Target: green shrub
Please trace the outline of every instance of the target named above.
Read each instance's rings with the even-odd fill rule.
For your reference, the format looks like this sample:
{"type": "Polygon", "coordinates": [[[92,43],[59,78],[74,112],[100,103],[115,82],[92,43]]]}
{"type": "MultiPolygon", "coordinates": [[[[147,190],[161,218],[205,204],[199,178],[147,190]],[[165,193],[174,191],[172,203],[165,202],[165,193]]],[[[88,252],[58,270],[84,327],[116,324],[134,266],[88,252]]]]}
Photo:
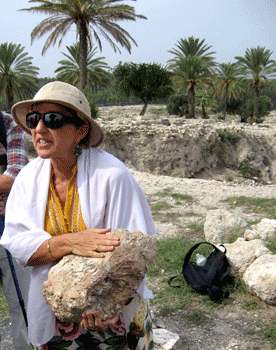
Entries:
{"type": "Polygon", "coordinates": [[[165,188],[161,191],[159,191],[154,194],[157,196],[165,196],[170,195],[168,194],[172,191],[171,190],[170,188],[165,188]]]}
{"type": "Polygon", "coordinates": [[[274,237],[270,237],[272,238],[268,238],[265,243],[266,247],[274,254],[276,254],[276,238],[274,237]]]}
{"type": "Polygon", "coordinates": [[[184,95],[174,95],[170,97],[167,106],[167,110],[170,116],[171,115],[178,115],[181,117],[188,114],[188,100],[186,96],[184,95]]]}
{"type": "Polygon", "coordinates": [[[97,106],[93,103],[90,103],[91,115],[93,119],[97,119],[99,115],[99,110],[97,106]]]}
{"type": "Polygon", "coordinates": [[[239,226],[234,228],[228,230],[228,231],[223,239],[223,242],[221,243],[234,243],[238,238],[243,236],[244,230],[244,228],[239,226]]]}
{"type": "Polygon", "coordinates": [[[150,107],[149,110],[150,113],[159,115],[163,115],[165,111],[163,106],[159,107],[150,107]]]}
{"type": "MultiPolygon", "coordinates": [[[[233,197],[229,197],[222,201],[229,202],[231,207],[233,208],[243,206],[248,208],[256,213],[261,213],[266,215],[264,216],[272,219],[276,219],[276,199],[274,198],[257,198],[241,196],[237,197],[235,196],[233,197]]],[[[259,221],[257,222],[247,222],[251,225],[258,223],[259,221]]]]}
{"type": "Polygon", "coordinates": [[[249,166],[246,162],[242,162],[239,167],[239,169],[241,173],[244,178],[255,179],[260,179],[262,175],[261,171],[253,168],[249,166]]]}
{"type": "Polygon", "coordinates": [[[275,320],[271,320],[273,321],[268,324],[259,324],[258,326],[262,329],[262,333],[265,339],[275,344],[276,346],[276,322],[275,320]]]}
{"type": "MultiPolygon", "coordinates": [[[[230,98],[228,101],[226,109],[226,114],[229,115],[240,115],[240,111],[241,105],[242,105],[244,100],[242,99],[238,99],[230,98]]],[[[222,117],[218,119],[224,119],[223,115],[225,108],[225,101],[224,99],[220,99],[219,101],[218,99],[217,113],[222,117]]]]}
{"type": "Polygon", "coordinates": [[[152,210],[157,211],[163,210],[165,209],[169,209],[171,206],[165,201],[160,201],[153,205],[152,210]]]}
{"type": "Polygon", "coordinates": [[[226,179],[228,182],[232,182],[234,179],[232,175],[227,175],[226,179]]]}
{"type": "Polygon", "coordinates": [[[92,90],[90,90],[87,86],[84,91],[84,93],[90,106],[91,114],[91,116],[93,119],[97,119],[99,115],[99,110],[95,103],[95,94],[93,94],[92,90]]]}
{"type": "MultiPolygon", "coordinates": [[[[270,97],[266,96],[260,96],[259,98],[258,105],[258,109],[257,122],[259,123],[263,122],[263,118],[268,115],[273,108],[273,104],[270,97]]],[[[246,101],[245,101],[241,107],[240,111],[241,119],[242,122],[246,122],[248,119],[253,117],[254,107],[255,103],[255,99],[250,99],[246,101]]]]}
{"type": "Polygon", "coordinates": [[[208,319],[207,312],[207,311],[198,309],[200,310],[194,310],[185,317],[191,322],[198,326],[199,325],[204,325],[208,319]]]}
{"type": "Polygon", "coordinates": [[[263,163],[265,166],[269,166],[270,164],[270,163],[269,159],[265,156],[264,155],[263,163]]]}
{"type": "Polygon", "coordinates": [[[189,201],[193,200],[193,197],[189,195],[185,194],[184,195],[179,193],[173,193],[172,192],[171,197],[175,199],[180,199],[189,201]]]}
{"type": "Polygon", "coordinates": [[[220,137],[222,142],[227,142],[227,141],[231,143],[232,144],[236,144],[238,142],[239,138],[239,134],[235,133],[237,132],[232,132],[228,130],[216,129],[218,130],[216,130],[220,137]]]}
{"type": "Polygon", "coordinates": [[[0,287],[0,312],[1,320],[5,320],[9,318],[8,305],[6,300],[1,286],[0,287]]]}

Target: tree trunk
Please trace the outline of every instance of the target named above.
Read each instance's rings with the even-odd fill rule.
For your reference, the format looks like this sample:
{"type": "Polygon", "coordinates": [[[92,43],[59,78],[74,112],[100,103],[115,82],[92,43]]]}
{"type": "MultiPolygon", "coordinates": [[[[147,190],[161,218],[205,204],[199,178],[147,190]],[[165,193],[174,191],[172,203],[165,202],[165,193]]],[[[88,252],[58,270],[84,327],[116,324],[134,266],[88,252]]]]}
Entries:
{"type": "Polygon", "coordinates": [[[256,89],[255,92],[255,100],[254,109],[252,122],[257,122],[258,118],[258,110],[259,94],[259,90],[256,89]]]}
{"type": "Polygon", "coordinates": [[[11,109],[14,103],[14,100],[12,92],[9,85],[8,85],[6,89],[6,96],[8,107],[8,111],[6,111],[10,113],[11,111],[11,109]]]}
{"type": "Polygon", "coordinates": [[[226,84],[225,97],[225,103],[223,115],[223,120],[225,120],[226,116],[227,107],[228,99],[228,84],[226,84]]]}
{"type": "Polygon", "coordinates": [[[203,119],[208,119],[208,117],[205,106],[206,105],[202,104],[202,109],[203,119]]]}
{"type": "Polygon", "coordinates": [[[140,114],[142,117],[145,113],[148,105],[148,101],[143,101],[144,103],[144,105],[141,112],[140,113],[140,114]]]}
{"type": "Polygon", "coordinates": [[[80,62],[79,61],[80,73],[80,86],[81,90],[84,90],[87,84],[87,49],[88,51],[87,45],[88,47],[87,40],[87,32],[86,23],[81,21],[79,30],[80,46],[80,54],[79,58],[80,62]]]}
{"type": "Polygon", "coordinates": [[[190,89],[188,91],[188,105],[189,115],[189,119],[191,119],[195,118],[195,89],[193,84],[190,89]]]}

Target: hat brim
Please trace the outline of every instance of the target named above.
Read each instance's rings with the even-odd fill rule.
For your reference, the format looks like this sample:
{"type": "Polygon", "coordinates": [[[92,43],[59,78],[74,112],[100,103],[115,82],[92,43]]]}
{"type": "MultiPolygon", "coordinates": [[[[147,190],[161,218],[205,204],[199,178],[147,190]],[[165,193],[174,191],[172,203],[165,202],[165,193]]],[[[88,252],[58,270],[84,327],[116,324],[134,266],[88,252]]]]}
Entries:
{"type": "Polygon", "coordinates": [[[45,99],[41,100],[27,100],[16,103],[12,108],[11,112],[14,119],[20,128],[30,135],[31,135],[31,129],[27,127],[26,122],[26,116],[28,113],[30,106],[39,103],[43,103],[47,102],[56,103],[68,107],[77,112],[78,117],[86,121],[89,125],[89,138],[88,145],[91,147],[96,147],[100,145],[104,140],[104,134],[102,129],[92,118],[88,118],[84,113],[73,105],[69,103],[62,101],[54,99],[45,99]]]}

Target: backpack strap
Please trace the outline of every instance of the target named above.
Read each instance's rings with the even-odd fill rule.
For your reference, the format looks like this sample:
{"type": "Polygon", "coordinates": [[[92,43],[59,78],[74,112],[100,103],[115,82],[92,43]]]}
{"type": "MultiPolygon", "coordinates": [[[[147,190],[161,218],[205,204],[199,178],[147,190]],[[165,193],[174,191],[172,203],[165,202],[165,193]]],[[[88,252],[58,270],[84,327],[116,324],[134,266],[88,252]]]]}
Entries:
{"type": "MultiPolygon", "coordinates": [[[[207,242],[203,241],[196,244],[188,251],[184,259],[184,262],[182,268],[182,275],[184,270],[188,264],[193,252],[202,244],[207,244],[211,246],[216,250],[219,250],[216,246],[209,242],[207,242]]],[[[168,284],[172,287],[177,288],[181,288],[180,285],[175,286],[171,285],[171,282],[176,278],[180,276],[181,275],[179,275],[171,277],[168,281],[168,284]]],[[[226,254],[226,247],[225,249],[224,245],[221,244],[218,246],[222,246],[224,249],[225,251],[221,253],[223,254],[226,254]]]]}
{"type": "MultiPolygon", "coordinates": [[[[212,243],[206,242],[202,242],[195,244],[188,252],[185,257],[182,269],[183,271],[187,265],[191,257],[193,252],[202,244],[206,244],[210,245],[216,250],[218,250],[218,248],[214,245],[212,243]]],[[[224,255],[226,252],[226,248],[222,245],[220,246],[223,246],[225,250],[224,255]]]]}
{"type": "MultiPolygon", "coordinates": [[[[218,245],[224,248],[224,252],[219,249],[214,245],[212,243],[206,242],[200,242],[192,247],[188,252],[185,257],[182,269],[182,274],[188,264],[192,254],[198,247],[199,245],[203,244],[207,244],[212,246],[216,252],[219,252],[219,255],[217,255],[217,261],[221,259],[225,256],[227,251],[224,245],[222,244],[218,245]]],[[[214,277],[216,273],[216,269],[212,268],[213,269],[209,269],[208,276],[211,281],[214,277]]]]}
{"type": "Polygon", "coordinates": [[[172,285],[171,286],[171,282],[176,278],[180,276],[181,275],[177,275],[172,277],[168,280],[168,282],[169,286],[175,288],[181,288],[180,285],[174,285],[176,286],[172,285]]]}
{"type": "MultiPolygon", "coordinates": [[[[2,144],[5,149],[7,149],[7,137],[6,128],[4,120],[4,116],[2,112],[0,110],[0,143],[2,144]]],[[[6,166],[7,164],[7,154],[4,154],[0,155],[0,166],[6,166]]]]}

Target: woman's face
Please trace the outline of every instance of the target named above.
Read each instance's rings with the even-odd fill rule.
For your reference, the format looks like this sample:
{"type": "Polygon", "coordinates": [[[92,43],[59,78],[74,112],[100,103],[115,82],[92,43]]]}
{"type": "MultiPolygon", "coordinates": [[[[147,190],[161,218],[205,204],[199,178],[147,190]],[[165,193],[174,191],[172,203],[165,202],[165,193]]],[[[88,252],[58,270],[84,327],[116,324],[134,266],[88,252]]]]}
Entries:
{"type": "MultiPolygon", "coordinates": [[[[43,123],[41,119],[35,129],[31,129],[31,133],[35,149],[40,157],[45,159],[50,158],[53,160],[61,159],[62,160],[71,159],[73,155],[72,151],[77,145],[84,136],[83,132],[82,127],[77,128],[74,124],[66,124],[62,127],[58,129],[53,129],[47,128],[43,123]]],[[[58,112],[70,117],[72,116],[69,111],[64,107],[55,103],[47,102],[42,103],[34,104],[29,109],[28,113],[33,112],[37,112],[43,114],[50,112],[58,112]]]]}

